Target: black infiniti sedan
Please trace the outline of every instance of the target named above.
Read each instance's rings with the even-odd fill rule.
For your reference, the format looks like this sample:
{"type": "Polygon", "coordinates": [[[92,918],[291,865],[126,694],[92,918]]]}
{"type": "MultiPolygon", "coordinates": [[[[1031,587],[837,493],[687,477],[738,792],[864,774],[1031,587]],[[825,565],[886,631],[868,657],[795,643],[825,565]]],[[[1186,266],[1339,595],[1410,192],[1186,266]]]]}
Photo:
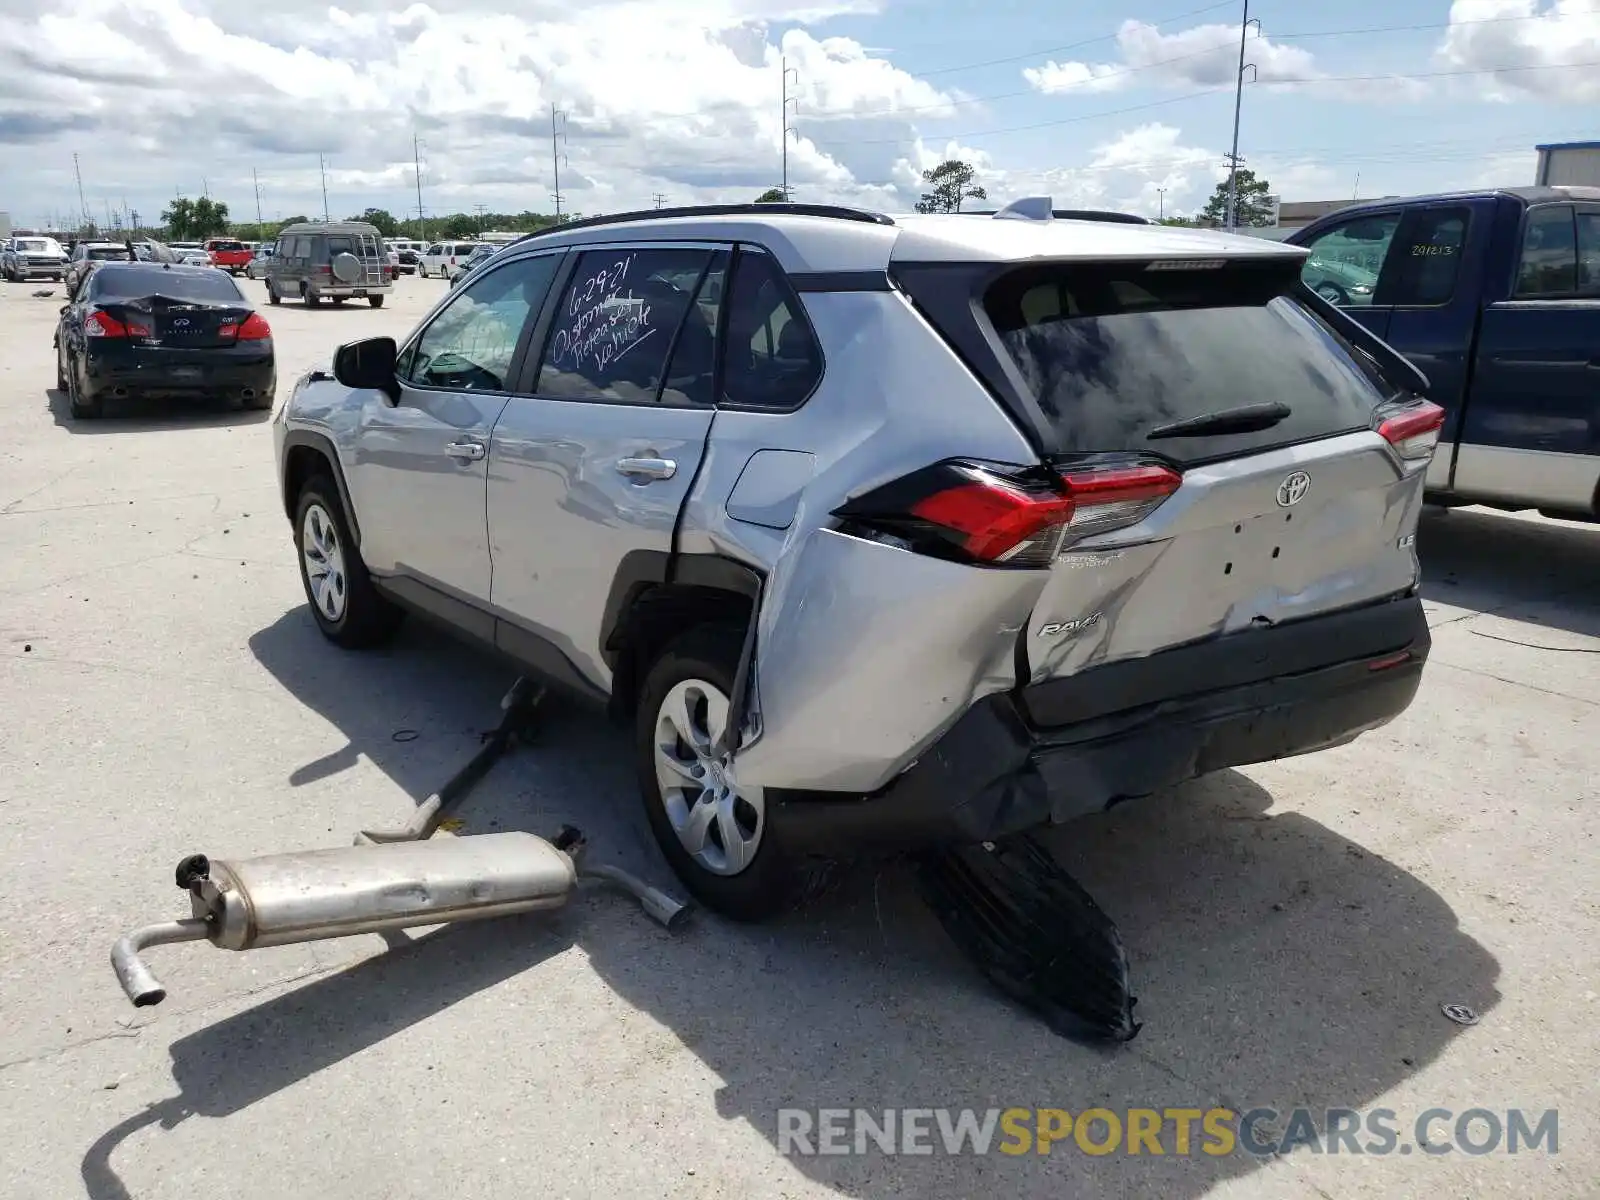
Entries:
{"type": "Polygon", "coordinates": [[[101,262],[81,277],[57,326],[58,388],[67,394],[74,419],[99,417],[106,401],[130,398],[211,398],[231,400],[247,408],[271,408],[276,384],[275,354],[270,327],[227,273],[216,269],[151,262],[101,262]]]}

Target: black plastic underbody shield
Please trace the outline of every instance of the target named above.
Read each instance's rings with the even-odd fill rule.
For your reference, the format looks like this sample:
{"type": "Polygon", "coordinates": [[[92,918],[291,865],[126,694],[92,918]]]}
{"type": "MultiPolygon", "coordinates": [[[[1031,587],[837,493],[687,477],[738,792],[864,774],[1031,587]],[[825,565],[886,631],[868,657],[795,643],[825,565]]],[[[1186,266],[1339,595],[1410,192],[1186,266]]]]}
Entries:
{"type": "Polygon", "coordinates": [[[1078,1041],[1098,1043],[1131,1041],[1142,1026],[1133,1020],[1134,999],[1129,992],[1127,954],[1116,926],[1035,836],[1026,833],[997,842],[953,848],[922,857],[916,866],[920,891],[950,936],[994,986],[1041,1017],[1056,1034],[1078,1041]]]}

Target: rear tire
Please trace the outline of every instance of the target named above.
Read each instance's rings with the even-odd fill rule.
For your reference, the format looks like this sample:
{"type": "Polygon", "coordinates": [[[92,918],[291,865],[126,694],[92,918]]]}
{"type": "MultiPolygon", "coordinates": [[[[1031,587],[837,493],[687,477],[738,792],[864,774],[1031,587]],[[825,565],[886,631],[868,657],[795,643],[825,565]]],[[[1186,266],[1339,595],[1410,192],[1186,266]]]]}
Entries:
{"type": "Polygon", "coordinates": [[[312,289],[308,286],[302,284],[302,295],[303,303],[308,307],[315,307],[320,305],[321,301],[321,297],[312,289]]]}
{"type": "Polygon", "coordinates": [[[704,762],[690,741],[673,734],[682,726],[667,717],[686,696],[691,700],[683,710],[697,729],[692,738],[704,748],[704,732],[714,732],[716,708],[725,712],[743,643],[739,629],[727,626],[705,626],[687,632],[671,644],[650,669],[643,684],[636,717],[635,752],[640,791],[652,833],[678,878],[702,905],[734,921],[755,922],[769,919],[814,899],[834,876],[832,862],[803,860],[787,852],[767,818],[765,801],[756,788],[732,788],[719,804],[713,791],[662,766],[662,759],[696,763],[702,780],[710,782],[704,762]],[[692,828],[703,806],[708,810],[699,854],[691,853],[678,827],[692,828]],[[685,789],[663,788],[663,771],[685,789]],[[743,846],[739,855],[726,853],[730,840],[743,846]],[[731,860],[748,857],[742,869],[729,870],[731,860]]]}
{"type": "Polygon", "coordinates": [[[81,392],[76,369],[69,360],[66,364],[66,389],[69,402],[69,412],[74,419],[81,420],[99,419],[103,412],[103,405],[98,397],[84,398],[81,392]]]}
{"type": "Polygon", "coordinates": [[[294,535],[302,582],[311,612],[320,632],[329,640],[347,649],[366,649],[391,641],[402,621],[404,613],[378,593],[362,561],[335,482],[327,473],[314,474],[301,488],[296,507],[294,535]]]}
{"type": "Polygon", "coordinates": [[[382,295],[368,296],[368,301],[370,306],[375,309],[383,307],[385,299],[382,295]]]}
{"type": "Polygon", "coordinates": [[[269,304],[274,305],[280,305],[282,302],[282,298],[270,278],[267,282],[267,293],[269,304]]]}

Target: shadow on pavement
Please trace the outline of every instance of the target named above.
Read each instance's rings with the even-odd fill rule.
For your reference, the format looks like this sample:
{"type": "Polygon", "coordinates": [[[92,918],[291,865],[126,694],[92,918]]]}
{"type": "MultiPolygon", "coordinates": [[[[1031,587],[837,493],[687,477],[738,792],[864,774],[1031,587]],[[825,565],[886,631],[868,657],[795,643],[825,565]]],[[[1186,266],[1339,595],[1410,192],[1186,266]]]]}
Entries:
{"type": "Polygon", "coordinates": [[[1495,613],[1555,629],[1600,637],[1600,526],[1566,522],[1533,521],[1489,510],[1460,508],[1450,510],[1426,508],[1419,527],[1418,547],[1423,569],[1424,600],[1481,613],[1495,613]]]}
{"type": "Polygon", "coordinates": [[[52,387],[45,392],[47,410],[56,424],[71,433],[92,435],[161,432],[228,425],[251,425],[267,423],[271,416],[270,410],[237,408],[223,400],[107,400],[101,417],[85,420],[71,417],[67,393],[52,387]]]}
{"type": "MultiPolygon", "coordinates": [[[[717,1118],[747,1123],[777,1146],[777,1110],[787,1107],[1111,1108],[1361,1108],[1438,1058],[1456,1036],[1486,1036],[1450,1024],[1439,1005],[1463,1002],[1486,1014],[1499,1002],[1497,961],[1461,929],[1448,903],[1412,875],[1331,829],[1296,813],[1272,814],[1272,797],[1242,773],[1227,771],[1052,832],[1056,852],[1123,930],[1145,1030],[1133,1044],[1106,1052],[1064,1042],[990,991],[952,948],[898,866],[859,871],[825,902],[768,927],[738,927],[703,914],[681,936],[639,936],[643,915],[581,898],[565,911],[445,931],[288,993],[184,1038],[170,1048],[179,1095],[110,1129],[84,1156],[83,1179],[96,1200],[128,1195],[108,1165],[114,1147],[136,1130],[197,1114],[222,1118],[334,1064],[479,990],[531,969],[575,940],[607,986],[672,1033],[720,1078],[717,1118]]],[[[419,627],[384,656],[327,655],[305,614],[292,613],[251,639],[258,660],[300,700],[346,731],[350,754],[368,755],[418,799],[458,766],[511,676],[419,627]],[[451,735],[393,743],[395,721],[451,735]]],[[[1109,1195],[1195,1197],[1260,1165],[1248,1156],[1173,1155],[1168,1126],[1165,1157],[1087,1156],[1067,1146],[1050,1155],[795,1157],[805,1175],[845,1196],[1109,1195]]],[[[650,875],[665,877],[653,846],[644,849],[624,738],[592,716],[554,707],[543,745],[503,762],[462,810],[470,831],[501,825],[546,832],[565,819],[589,832],[594,855],[618,862],[644,854],[650,875]]]]}

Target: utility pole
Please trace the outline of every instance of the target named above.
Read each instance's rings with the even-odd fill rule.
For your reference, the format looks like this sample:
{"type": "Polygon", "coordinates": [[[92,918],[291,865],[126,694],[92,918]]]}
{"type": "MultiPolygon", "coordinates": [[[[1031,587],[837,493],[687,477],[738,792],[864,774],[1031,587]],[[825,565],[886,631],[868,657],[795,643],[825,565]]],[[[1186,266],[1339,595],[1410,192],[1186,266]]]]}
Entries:
{"type": "Polygon", "coordinates": [[[484,231],[483,229],[484,217],[487,210],[487,205],[483,204],[477,204],[473,206],[476,211],[478,216],[477,229],[477,236],[481,239],[484,231]]]}
{"type": "Polygon", "coordinates": [[[664,207],[667,198],[665,194],[657,191],[653,196],[655,208],[659,210],[664,207]]]}
{"type": "Polygon", "coordinates": [[[1246,39],[1252,20],[1249,15],[1249,0],[1243,0],[1243,5],[1236,85],[1236,95],[1233,126],[1232,148],[1228,156],[1229,174],[1225,229],[1232,232],[1237,226],[1237,173],[1242,160],[1239,156],[1239,134],[1242,105],[1242,88],[1244,79],[1246,39]]]}
{"type": "Polygon", "coordinates": [[[559,169],[562,156],[560,145],[565,139],[565,114],[552,102],[551,109],[551,122],[554,190],[553,195],[556,223],[561,223],[561,194],[559,180],[559,169]]]}
{"type": "Polygon", "coordinates": [[[1159,215],[1158,219],[1164,220],[1164,197],[1165,193],[1168,189],[1165,187],[1158,187],[1158,207],[1159,215]]]}
{"type": "Polygon", "coordinates": [[[790,105],[794,103],[797,114],[798,108],[798,99],[789,97],[788,86],[792,75],[798,84],[798,70],[787,67],[787,60],[785,56],[780,59],[781,69],[781,93],[782,97],[781,116],[782,169],[781,180],[781,188],[785,202],[790,201],[787,164],[788,160],[787,149],[790,134],[796,132],[789,123],[790,105]]]}
{"type": "Polygon", "coordinates": [[[81,216],[83,222],[86,227],[93,222],[85,198],[78,153],[74,152],[73,157],[75,175],[80,202],[81,216]]]}
{"type": "Polygon", "coordinates": [[[331,217],[329,209],[326,178],[326,172],[325,155],[319,153],[319,167],[321,174],[321,181],[324,204],[324,217],[325,223],[331,223],[331,217]]]}
{"type": "Polygon", "coordinates": [[[1355,175],[1352,197],[1353,202],[1359,199],[1359,190],[1360,172],[1358,171],[1355,175]]]}
{"type": "Polygon", "coordinates": [[[413,142],[415,179],[417,198],[418,226],[419,240],[426,242],[425,221],[422,194],[422,177],[420,163],[420,140],[414,130],[413,142]]]}
{"type": "Polygon", "coordinates": [[[257,169],[252,168],[253,185],[257,215],[257,241],[263,240],[263,223],[261,207],[261,193],[257,169]]]}

